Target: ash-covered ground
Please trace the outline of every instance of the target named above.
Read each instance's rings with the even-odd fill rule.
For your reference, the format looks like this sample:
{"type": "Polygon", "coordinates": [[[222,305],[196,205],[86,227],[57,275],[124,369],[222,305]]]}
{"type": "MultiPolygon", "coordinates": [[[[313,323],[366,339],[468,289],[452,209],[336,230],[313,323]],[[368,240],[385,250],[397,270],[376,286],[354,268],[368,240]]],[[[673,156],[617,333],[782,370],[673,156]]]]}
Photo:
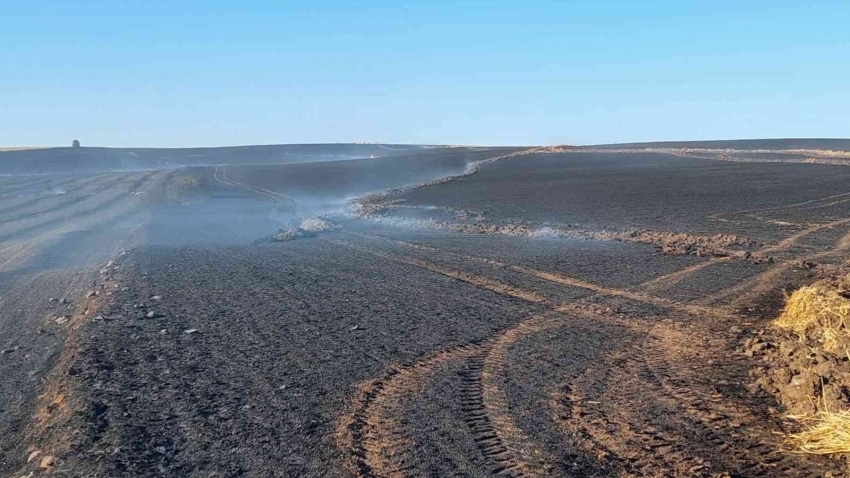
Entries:
{"type": "Polygon", "coordinates": [[[720,148],[724,145],[617,146],[615,151],[542,148],[371,148],[359,160],[338,149],[309,151],[323,160],[277,164],[269,152],[255,160],[250,150],[202,152],[216,160],[165,169],[157,161],[146,171],[108,171],[94,155],[83,173],[66,164],[51,171],[0,177],[0,374],[0,475],[18,476],[616,476],[839,476],[847,465],[840,460],[784,453],[780,434],[790,429],[779,404],[747,386],[758,359],[745,354],[742,344],[779,310],[782,289],[806,283],[845,265],[850,253],[850,164],[799,163],[818,142],[732,144],[748,162],[675,148],[720,148]],[[278,234],[280,230],[309,230],[310,234],[278,234]]]}

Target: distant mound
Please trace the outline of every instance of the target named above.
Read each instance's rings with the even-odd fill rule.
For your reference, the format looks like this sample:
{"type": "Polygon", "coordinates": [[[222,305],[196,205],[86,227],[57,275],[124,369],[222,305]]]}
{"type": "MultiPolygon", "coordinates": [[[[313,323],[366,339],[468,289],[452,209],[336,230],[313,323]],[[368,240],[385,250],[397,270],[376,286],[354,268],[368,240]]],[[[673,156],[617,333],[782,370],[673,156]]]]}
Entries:
{"type": "Polygon", "coordinates": [[[688,141],[649,142],[633,143],[623,143],[599,145],[589,145],[588,147],[603,149],[634,148],[697,148],[720,149],[763,150],[817,149],[824,150],[850,151],[850,139],[808,138],[787,138],[783,139],[752,139],[730,140],[688,141]]]}

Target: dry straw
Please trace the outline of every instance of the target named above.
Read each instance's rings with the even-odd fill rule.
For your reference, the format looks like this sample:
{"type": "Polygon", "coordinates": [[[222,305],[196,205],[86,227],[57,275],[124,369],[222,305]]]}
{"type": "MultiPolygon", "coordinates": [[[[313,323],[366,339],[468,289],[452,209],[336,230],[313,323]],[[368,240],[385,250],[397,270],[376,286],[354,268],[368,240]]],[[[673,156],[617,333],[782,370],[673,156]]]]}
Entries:
{"type": "Polygon", "coordinates": [[[850,411],[843,411],[835,412],[823,411],[812,417],[797,417],[807,427],[801,432],[787,436],[788,443],[799,453],[822,455],[841,453],[850,453],[850,411]]]}
{"type": "MultiPolygon", "coordinates": [[[[786,306],[782,314],[772,323],[775,327],[793,332],[803,340],[808,336],[820,343],[826,351],[837,353],[842,352],[847,353],[846,343],[850,338],[848,327],[850,320],[850,300],[841,295],[839,291],[827,284],[822,283],[803,287],[786,297],[786,306]]],[[[840,453],[850,453],[850,411],[829,411],[825,407],[814,416],[791,416],[803,424],[804,431],[786,436],[788,444],[799,453],[822,455],[840,453]]]]}
{"type": "Polygon", "coordinates": [[[774,325],[779,328],[792,331],[802,339],[808,336],[821,342],[825,350],[836,353],[842,349],[842,342],[849,340],[848,325],[850,321],[850,300],[842,296],[837,290],[816,284],[810,286],[802,287],[786,298],[786,306],[779,318],[774,321],[774,325]]]}

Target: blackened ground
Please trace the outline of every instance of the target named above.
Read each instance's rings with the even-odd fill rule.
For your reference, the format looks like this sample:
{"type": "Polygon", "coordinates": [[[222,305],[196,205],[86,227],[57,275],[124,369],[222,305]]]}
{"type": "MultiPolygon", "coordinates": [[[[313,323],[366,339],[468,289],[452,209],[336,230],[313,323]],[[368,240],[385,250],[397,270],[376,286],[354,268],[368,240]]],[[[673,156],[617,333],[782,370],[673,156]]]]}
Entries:
{"type": "Polygon", "coordinates": [[[484,338],[526,316],[534,307],[406,265],[374,260],[372,256],[318,240],[255,247],[183,248],[148,248],[136,250],[121,262],[120,283],[131,291],[116,294],[114,305],[101,313],[115,320],[90,323],[79,345],[81,358],[74,366],[80,386],[87,390],[84,410],[99,410],[97,422],[83,420],[79,425],[83,432],[71,447],[71,456],[91,456],[68,469],[69,475],[136,476],[345,476],[343,462],[333,440],[334,423],[354,385],[399,362],[409,362],[431,351],[484,338]],[[157,318],[145,318],[152,311],[157,318]]]}
{"type": "MultiPolygon", "coordinates": [[[[98,311],[107,319],[87,322],[77,342],[78,353],[70,368],[78,412],[66,426],[78,430],[52,471],[57,476],[396,476],[491,476],[510,469],[528,476],[710,476],[727,471],[734,476],[803,476],[838,471],[842,465],[826,460],[779,454],[774,434],[786,425],[773,421],[762,398],[755,399],[743,390],[748,368],[746,358],[735,353],[743,317],[710,317],[683,309],[690,301],[665,303],[675,290],[646,295],[643,285],[708,259],[660,255],[646,245],[467,236],[348,223],[345,229],[314,238],[255,246],[201,247],[141,247],[118,259],[113,279],[118,283],[109,305],[98,311]],[[533,275],[535,269],[577,281],[572,286],[533,275]],[[618,264],[619,271],[595,273],[581,264],[618,264]]],[[[706,280],[706,293],[718,289],[706,280]]]]}
{"type": "MultiPolygon", "coordinates": [[[[357,219],[337,220],[344,228],[285,243],[253,242],[271,234],[282,218],[301,219],[286,198],[319,201],[351,186],[390,187],[403,180],[403,168],[389,173],[367,161],[314,166],[192,168],[178,173],[160,173],[136,195],[139,176],[69,178],[62,184],[85,196],[47,194],[42,178],[16,178],[8,184],[4,213],[11,219],[1,251],[11,277],[27,278],[13,289],[24,305],[42,304],[48,289],[26,293],[33,274],[64,266],[63,281],[82,269],[73,251],[83,251],[84,264],[112,258],[120,237],[135,247],[101,271],[89,268],[67,327],[50,321],[52,302],[23,319],[3,314],[2,328],[17,333],[0,359],[12,385],[2,384],[3,397],[13,397],[17,385],[27,392],[6,407],[2,473],[17,476],[477,476],[839,476],[847,465],[839,460],[781,453],[780,434],[791,429],[776,403],[744,389],[753,360],[738,351],[743,340],[777,311],[782,286],[804,283],[822,266],[845,262],[850,251],[850,222],[842,185],[850,168],[818,165],[726,163],[649,154],[570,153],[521,156],[485,166],[478,173],[400,196],[408,205],[482,211],[485,221],[531,220],[754,236],[776,261],[757,264],[732,257],[666,256],[648,244],[460,234],[391,226],[357,219]],[[189,176],[204,186],[178,201],[159,201],[189,176]],[[108,236],[106,224],[143,223],[138,233],[108,236]],[[43,456],[56,457],[46,471],[39,468],[43,456]],[[57,335],[37,334],[41,323],[57,335]],[[91,234],[67,236],[80,227],[91,234]],[[85,299],[85,287],[100,293],[85,299]],[[49,246],[60,239],[69,249],[49,246]]],[[[470,158],[429,156],[440,167],[415,172],[439,173],[445,162],[464,168],[470,158]]]]}
{"type": "Polygon", "coordinates": [[[673,141],[613,144],[593,146],[599,148],[683,148],[738,149],[768,150],[805,149],[816,149],[846,151],[850,150],[850,140],[846,139],[816,138],[788,138],[784,139],[754,139],[732,140],[698,141],[673,141]]]}
{"type": "Polygon", "coordinates": [[[351,144],[293,144],[202,148],[105,148],[97,147],[32,149],[12,151],[0,151],[0,174],[18,175],[27,174],[46,174],[136,170],[173,169],[188,166],[228,164],[277,164],[295,162],[330,161],[334,160],[415,154],[431,148],[414,145],[351,144]]]}
{"type": "Polygon", "coordinates": [[[455,174],[462,173],[471,163],[514,151],[518,148],[491,148],[483,149],[454,148],[432,151],[426,150],[414,155],[317,163],[305,163],[286,165],[227,167],[227,177],[235,181],[283,192],[305,206],[315,202],[338,202],[371,192],[455,174]]]}
{"type": "Polygon", "coordinates": [[[632,227],[706,234],[725,233],[740,234],[767,241],[779,239],[804,228],[804,224],[831,220],[847,211],[847,203],[825,198],[849,193],[850,168],[844,166],[722,162],[651,153],[554,153],[530,155],[489,165],[479,173],[461,180],[409,192],[401,198],[415,205],[430,205],[483,211],[492,220],[553,221],[574,224],[614,227],[632,227]],[[790,207],[807,201],[812,203],[790,207]]]}

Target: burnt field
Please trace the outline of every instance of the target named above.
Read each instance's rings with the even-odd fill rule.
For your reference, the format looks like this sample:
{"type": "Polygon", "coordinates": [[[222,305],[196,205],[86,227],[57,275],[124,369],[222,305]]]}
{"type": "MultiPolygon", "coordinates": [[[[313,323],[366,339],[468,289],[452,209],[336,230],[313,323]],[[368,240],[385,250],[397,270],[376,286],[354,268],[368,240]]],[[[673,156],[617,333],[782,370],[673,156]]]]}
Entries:
{"type": "Polygon", "coordinates": [[[171,169],[189,166],[228,164],[274,164],[324,161],[417,154],[425,151],[446,149],[414,145],[350,144],[294,144],[290,145],[268,145],[207,148],[111,148],[95,147],[24,149],[6,151],[0,150],[0,176],[43,175],[63,173],[171,169]]]}
{"type": "Polygon", "coordinates": [[[760,360],[743,353],[743,343],[779,312],[782,291],[844,266],[850,253],[850,168],[844,165],[784,163],[755,151],[743,162],[619,148],[615,151],[502,148],[426,150],[373,159],[272,165],[214,164],[164,170],[8,176],[0,179],[0,301],[0,437],[0,474],[7,476],[491,476],[841,476],[847,465],[840,459],[787,453],[780,435],[793,427],[772,397],[749,390],[750,372],[760,360]],[[301,231],[282,242],[269,239],[281,228],[301,231]]]}

